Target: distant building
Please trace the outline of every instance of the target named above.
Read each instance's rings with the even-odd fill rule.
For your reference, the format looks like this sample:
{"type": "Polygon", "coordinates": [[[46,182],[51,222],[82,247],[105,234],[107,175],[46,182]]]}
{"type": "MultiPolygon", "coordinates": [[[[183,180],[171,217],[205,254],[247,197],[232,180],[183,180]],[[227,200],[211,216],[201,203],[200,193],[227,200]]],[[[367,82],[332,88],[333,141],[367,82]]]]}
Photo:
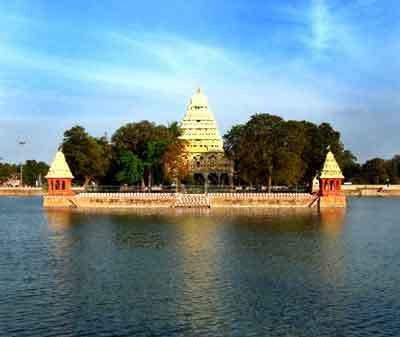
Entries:
{"type": "Polygon", "coordinates": [[[216,121],[209,107],[207,98],[199,88],[196,93],[191,98],[185,115],[182,121],[181,126],[183,132],[181,138],[187,141],[187,160],[189,161],[190,173],[196,182],[201,183],[207,183],[215,185],[225,185],[232,184],[233,172],[233,167],[232,163],[226,156],[223,147],[223,142],[218,130],[216,121]]]}
{"type": "Polygon", "coordinates": [[[1,185],[5,187],[20,187],[21,183],[19,178],[15,176],[16,177],[11,177],[4,181],[1,185]]]}

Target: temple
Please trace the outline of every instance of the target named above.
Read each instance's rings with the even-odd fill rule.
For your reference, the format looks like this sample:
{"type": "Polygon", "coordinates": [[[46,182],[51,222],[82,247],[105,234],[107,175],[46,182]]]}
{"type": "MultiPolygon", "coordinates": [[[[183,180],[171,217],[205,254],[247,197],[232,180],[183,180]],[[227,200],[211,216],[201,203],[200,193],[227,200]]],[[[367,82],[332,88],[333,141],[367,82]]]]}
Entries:
{"type": "Polygon", "coordinates": [[[181,139],[187,141],[186,151],[190,169],[190,174],[195,182],[202,184],[223,185],[232,185],[233,181],[233,167],[232,163],[225,155],[223,147],[223,142],[218,130],[216,121],[209,107],[207,98],[199,88],[191,98],[185,115],[181,123],[182,133],[181,139]]]}
{"type": "Polygon", "coordinates": [[[48,180],[48,195],[55,196],[62,195],[74,195],[71,184],[74,177],[67,163],[64,155],[62,151],[58,151],[51,165],[48,173],[45,178],[48,180]]]}
{"type": "Polygon", "coordinates": [[[330,148],[329,147],[324,164],[319,177],[320,197],[320,207],[344,207],[346,204],[346,199],[341,189],[341,187],[344,177],[340,168],[330,148]]]}

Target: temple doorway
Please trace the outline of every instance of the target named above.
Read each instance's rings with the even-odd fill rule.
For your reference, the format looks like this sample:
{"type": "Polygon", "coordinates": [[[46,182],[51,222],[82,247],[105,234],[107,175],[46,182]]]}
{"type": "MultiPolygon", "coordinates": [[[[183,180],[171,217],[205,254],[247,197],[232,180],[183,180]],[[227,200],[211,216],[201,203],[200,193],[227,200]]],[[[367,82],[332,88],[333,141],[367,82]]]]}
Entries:
{"type": "Polygon", "coordinates": [[[193,176],[193,180],[195,185],[203,185],[205,184],[205,180],[203,174],[199,173],[195,173],[193,176]]]}
{"type": "Polygon", "coordinates": [[[219,181],[218,176],[216,173],[210,173],[208,176],[208,181],[209,185],[219,186],[217,185],[219,185],[219,181]]]}

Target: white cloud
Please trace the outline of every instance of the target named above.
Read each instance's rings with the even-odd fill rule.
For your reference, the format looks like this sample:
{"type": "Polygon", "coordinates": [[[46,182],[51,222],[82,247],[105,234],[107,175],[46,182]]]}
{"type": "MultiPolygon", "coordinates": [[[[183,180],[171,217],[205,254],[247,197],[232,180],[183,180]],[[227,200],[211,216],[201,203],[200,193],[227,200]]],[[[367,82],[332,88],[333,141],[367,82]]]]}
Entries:
{"type": "Polygon", "coordinates": [[[317,50],[323,50],[329,47],[331,43],[334,38],[332,30],[333,30],[333,24],[331,16],[325,0],[312,0],[312,4],[310,12],[311,29],[311,33],[310,40],[311,47],[317,50]]]}

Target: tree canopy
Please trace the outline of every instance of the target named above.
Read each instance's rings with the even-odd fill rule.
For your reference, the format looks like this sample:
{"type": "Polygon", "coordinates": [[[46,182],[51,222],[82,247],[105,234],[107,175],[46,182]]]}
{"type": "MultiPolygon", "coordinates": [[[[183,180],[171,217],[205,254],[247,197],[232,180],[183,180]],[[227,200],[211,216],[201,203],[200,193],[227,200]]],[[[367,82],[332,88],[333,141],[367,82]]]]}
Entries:
{"type": "MultiPolygon", "coordinates": [[[[160,183],[164,181],[169,180],[175,171],[171,170],[165,170],[165,164],[172,165],[171,156],[182,157],[184,148],[183,141],[179,138],[181,131],[177,123],[172,123],[168,126],[160,125],[147,121],[142,121],[135,123],[128,123],[117,130],[111,138],[113,152],[115,157],[120,158],[127,150],[137,157],[143,164],[144,168],[142,178],[143,182],[147,179],[147,185],[151,186],[153,182],[160,183]]],[[[120,165],[114,168],[115,176],[123,169],[120,165]]],[[[177,172],[177,178],[182,178],[183,171],[177,172]]]]}
{"type": "MultiPolygon", "coordinates": [[[[329,145],[343,171],[345,178],[354,183],[400,183],[400,154],[391,159],[373,158],[361,165],[351,151],[344,148],[339,132],[328,123],[315,124],[308,121],[285,120],[281,117],[269,114],[254,114],[246,123],[234,125],[224,136],[224,146],[227,156],[234,162],[235,172],[241,184],[258,185],[308,185],[322,165],[329,145]]],[[[93,137],[81,126],[75,126],[65,131],[61,146],[67,161],[75,177],[75,183],[86,185],[92,181],[105,185],[122,184],[134,185],[140,182],[149,186],[154,184],[178,182],[188,179],[189,165],[185,152],[186,143],[180,138],[181,130],[177,122],[165,125],[144,121],[125,124],[115,131],[110,141],[105,137],[93,137]]],[[[39,178],[46,175],[49,166],[45,163],[29,159],[24,165],[24,183],[34,185],[39,178]]],[[[14,176],[19,176],[20,165],[0,162],[0,183],[14,176]]]]}
{"type": "Polygon", "coordinates": [[[144,165],[142,161],[135,155],[129,151],[125,151],[121,156],[119,160],[120,170],[117,174],[116,179],[121,183],[129,185],[134,185],[142,179],[144,171],[144,165]]]}
{"type": "Polygon", "coordinates": [[[40,185],[45,182],[44,178],[48,172],[50,166],[43,162],[38,162],[35,160],[27,160],[24,165],[23,168],[23,181],[24,185],[33,186],[40,185]]]}
{"type": "Polygon", "coordinates": [[[252,116],[247,123],[233,126],[224,137],[224,146],[228,156],[234,161],[236,171],[243,182],[251,184],[264,184],[269,186],[276,184],[294,185],[299,184],[309,184],[313,177],[322,166],[328,144],[341,165],[345,160],[350,161],[355,157],[348,151],[344,151],[344,147],[340,140],[340,133],[332,128],[327,122],[318,125],[305,121],[286,121],[280,117],[268,114],[257,114],[252,116]]]}
{"type": "Polygon", "coordinates": [[[65,155],[67,161],[74,175],[77,182],[86,185],[94,180],[105,176],[110,164],[111,154],[111,148],[106,138],[105,137],[97,138],[90,136],[82,126],[75,126],[64,132],[64,139],[62,145],[62,149],[65,155]]]}

